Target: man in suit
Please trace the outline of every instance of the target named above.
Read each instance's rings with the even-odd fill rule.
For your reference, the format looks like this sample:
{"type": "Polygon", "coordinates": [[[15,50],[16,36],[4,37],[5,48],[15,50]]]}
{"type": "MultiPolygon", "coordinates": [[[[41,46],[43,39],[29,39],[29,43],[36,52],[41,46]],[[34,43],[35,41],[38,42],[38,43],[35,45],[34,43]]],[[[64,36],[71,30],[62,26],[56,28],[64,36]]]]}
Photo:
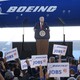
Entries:
{"type": "Polygon", "coordinates": [[[49,29],[49,27],[45,21],[44,23],[44,17],[42,15],[39,19],[39,20],[38,24],[37,22],[34,28],[35,30],[38,29],[49,29]]]}
{"type": "MultiPolygon", "coordinates": [[[[37,54],[48,54],[48,48],[49,44],[48,39],[36,39],[36,42],[37,54]]],[[[44,17],[42,15],[39,19],[39,20],[38,24],[37,22],[34,28],[35,32],[37,30],[49,30],[49,26],[47,24],[44,20],[44,17]]]]}

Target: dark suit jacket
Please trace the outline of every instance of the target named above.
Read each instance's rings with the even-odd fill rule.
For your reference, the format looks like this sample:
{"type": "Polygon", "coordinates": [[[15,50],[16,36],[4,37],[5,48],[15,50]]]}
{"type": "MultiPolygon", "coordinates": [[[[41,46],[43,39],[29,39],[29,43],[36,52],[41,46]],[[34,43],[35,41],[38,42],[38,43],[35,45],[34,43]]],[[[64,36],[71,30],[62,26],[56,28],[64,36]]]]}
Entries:
{"type": "MultiPolygon", "coordinates": [[[[45,21],[42,27],[42,29],[49,29],[49,27],[45,21]]],[[[36,23],[36,25],[34,27],[34,29],[41,29],[40,26],[40,22],[36,23]]]]}

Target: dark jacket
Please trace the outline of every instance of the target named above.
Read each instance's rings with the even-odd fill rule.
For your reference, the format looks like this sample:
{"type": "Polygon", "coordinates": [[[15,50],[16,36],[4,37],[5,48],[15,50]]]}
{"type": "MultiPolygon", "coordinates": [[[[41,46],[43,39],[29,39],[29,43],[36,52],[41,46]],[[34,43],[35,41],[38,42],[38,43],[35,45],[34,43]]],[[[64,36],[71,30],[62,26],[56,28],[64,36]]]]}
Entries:
{"type": "MultiPolygon", "coordinates": [[[[49,29],[49,27],[45,21],[42,27],[42,29],[49,29]]],[[[34,29],[41,29],[40,26],[40,22],[36,23],[36,25],[34,27],[34,29]]]]}

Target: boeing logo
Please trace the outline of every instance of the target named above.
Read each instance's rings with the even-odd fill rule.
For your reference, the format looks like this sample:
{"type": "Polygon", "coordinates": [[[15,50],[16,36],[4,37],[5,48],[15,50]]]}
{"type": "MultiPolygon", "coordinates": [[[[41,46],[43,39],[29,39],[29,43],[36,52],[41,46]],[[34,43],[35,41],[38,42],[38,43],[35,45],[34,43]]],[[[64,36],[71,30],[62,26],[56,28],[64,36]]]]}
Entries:
{"type": "Polygon", "coordinates": [[[42,6],[19,6],[21,7],[16,6],[12,6],[6,11],[10,13],[15,12],[54,12],[57,8],[57,6],[44,6],[46,7],[42,6]]]}
{"type": "Polygon", "coordinates": [[[8,10],[3,13],[2,10],[1,6],[0,8],[0,15],[3,14],[11,13],[18,12],[16,13],[29,12],[54,12],[57,8],[57,6],[11,6],[7,9],[8,10]]]}

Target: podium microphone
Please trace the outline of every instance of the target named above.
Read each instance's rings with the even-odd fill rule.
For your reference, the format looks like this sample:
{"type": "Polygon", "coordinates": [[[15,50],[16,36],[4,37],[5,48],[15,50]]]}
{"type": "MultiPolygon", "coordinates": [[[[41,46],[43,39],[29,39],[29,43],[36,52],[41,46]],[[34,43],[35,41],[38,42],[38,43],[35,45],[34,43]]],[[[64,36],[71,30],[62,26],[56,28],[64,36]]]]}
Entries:
{"type": "Polygon", "coordinates": [[[59,17],[58,18],[59,20],[63,26],[63,42],[65,42],[65,38],[64,29],[65,22],[59,17]]]}
{"type": "Polygon", "coordinates": [[[65,25],[64,21],[59,17],[58,18],[60,22],[61,22],[63,26],[65,25]]]}
{"type": "Polygon", "coordinates": [[[22,36],[22,53],[24,53],[24,26],[22,22],[23,33],[22,36]]]}
{"type": "Polygon", "coordinates": [[[24,34],[22,34],[22,52],[24,52],[24,34]]]}

